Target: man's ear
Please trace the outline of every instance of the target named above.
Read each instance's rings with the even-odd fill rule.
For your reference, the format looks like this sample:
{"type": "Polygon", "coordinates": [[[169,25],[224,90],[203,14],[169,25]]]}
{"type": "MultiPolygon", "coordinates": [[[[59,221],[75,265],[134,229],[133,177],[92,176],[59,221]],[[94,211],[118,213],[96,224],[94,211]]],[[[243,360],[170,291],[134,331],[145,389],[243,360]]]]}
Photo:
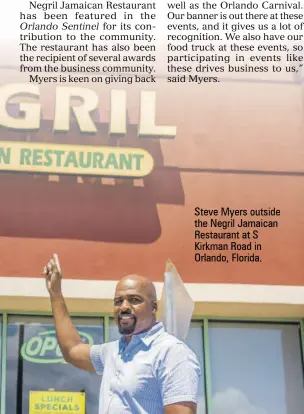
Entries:
{"type": "Polygon", "coordinates": [[[158,309],[158,305],[157,301],[153,301],[152,305],[154,313],[155,312],[156,313],[158,309]]]}

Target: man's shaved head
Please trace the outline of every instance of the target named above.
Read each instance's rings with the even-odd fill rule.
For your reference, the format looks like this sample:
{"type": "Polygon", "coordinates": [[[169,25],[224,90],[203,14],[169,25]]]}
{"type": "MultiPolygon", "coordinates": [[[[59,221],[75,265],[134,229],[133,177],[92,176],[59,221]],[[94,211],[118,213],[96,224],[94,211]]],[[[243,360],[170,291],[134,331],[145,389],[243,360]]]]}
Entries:
{"type": "Polygon", "coordinates": [[[121,290],[132,289],[136,289],[139,293],[143,294],[153,301],[157,301],[156,290],[154,284],[147,278],[146,277],[134,274],[132,274],[124,277],[119,281],[116,287],[116,293],[121,290]]]}
{"type": "Polygon", "coordinates": [[[114,302],[114,316],[120,332],[126,336],[129,341],[132,335],[148,330],[156,323],[157,299],[155,285],[148,278],[138,275],[132,274],[124,277],[119,281],[116,287],[114,302]]]}

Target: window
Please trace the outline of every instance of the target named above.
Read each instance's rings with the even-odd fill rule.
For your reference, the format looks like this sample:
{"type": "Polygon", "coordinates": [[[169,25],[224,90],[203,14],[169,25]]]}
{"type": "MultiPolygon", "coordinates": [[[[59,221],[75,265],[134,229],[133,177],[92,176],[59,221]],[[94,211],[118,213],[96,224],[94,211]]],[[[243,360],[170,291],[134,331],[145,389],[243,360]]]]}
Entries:
{"type": "MultiPolygon", "coordinates": [[[[76,368],[64,362],[56,338],[52,319],[47,317],[16,317],[9,317],[7,331],[7,372],[6,395],[6,412],[12,414],[29,414],[29,391],[53,389],[57,391],[73,391],[77,392],[84,391],[86,395],[86,412],[92,414],[98,413],[98,404],[100,383],[101,377],[76,368]]],[[[84,342],[99,344],[103,342],[103,330],[102,319],[93,319],[79,318],[73,320],[84,342]]]]}
{"type": "Polygon", "coordinates": [[[111,318],[109,322],[109,342],[119,340],[121,336],[119,333],[118,328],[114,320],[114,319],[111,318]]]}
{"type": "MultiPolygon", "coordinates": [[[[298,323],[286,323],[228,322],[209,321],[209,351],[207,356],[210,360],[211,374],[208,378],[212,391],[212,414],[304,414],[304,390],[303,365],[300,336],[300,328],[298,323]]],[[[86,414],[98,414],[99,390],[101,377],[75,368],[64,363],[57,343],[52,317],[41,317],[9,316],[7,325],[6,398],[2,396],[6,414],[29,414],[29,394],[30,390],[84,391],[86,395],[86,414]]],[[[205,382],[203,328],[203,321],[192,321],[186,342],[198,357],[202,370],[202,375],[199,387],[199,395],[198,414],[206,414],[205,399],[205,382]]],[[[85,342],[99,344],[104,341],[103,318],[83,318],[72,319],[85,342]]],[[[108,336],[110,341],[119,339],[120,335],[114,320],[110,318],[108,336]]],[[[2,343],[1,315],[0,317],[0,356],[2,343]]]]}
{"type": "Polygon", "coordinates": [[[198,401],[198,405],[197,414],[205,414],[206,410],[205,403],[205,386],[204,375],[203,342],[203,326],[202,322],[192,322],[190,326],[189,332],[186,341],[187,345],[194,351],[200,363],[202,373],[199,386],[198,401]]]}
{"type": "Polygon", "coordinates": [[[255,414],[304,414],[303,368],[302,364],[299,327],[297,324],[221,323],[213,322],[209,324],[211,376],[213,399],[212,403],[213,409],[213,414],[234,414],[238,413],[255,414]]]}

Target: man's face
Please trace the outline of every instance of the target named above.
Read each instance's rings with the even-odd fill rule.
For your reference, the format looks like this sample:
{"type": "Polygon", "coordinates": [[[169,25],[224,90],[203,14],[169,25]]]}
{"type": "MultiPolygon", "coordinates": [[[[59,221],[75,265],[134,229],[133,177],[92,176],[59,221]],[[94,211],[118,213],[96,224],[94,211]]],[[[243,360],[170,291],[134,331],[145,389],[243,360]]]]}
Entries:
{"type": "Polygon", "coordinates": [[[117,285],[114,301],[114,315],[120,334],[128,336],[129,335],[136,334],[149,329],[154,325],[157,306],[156,303],[151,296],[144,282],[131,279],[125,279],[117,285]]]}

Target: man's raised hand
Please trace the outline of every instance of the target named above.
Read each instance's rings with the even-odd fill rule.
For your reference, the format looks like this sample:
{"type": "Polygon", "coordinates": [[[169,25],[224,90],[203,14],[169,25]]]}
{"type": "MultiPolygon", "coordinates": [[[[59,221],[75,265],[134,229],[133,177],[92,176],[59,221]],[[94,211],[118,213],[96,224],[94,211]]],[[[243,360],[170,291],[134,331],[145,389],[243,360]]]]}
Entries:
{"type": "Polygon", "coordinates": [[[47,289],[50,294],[55,294],[59,293],[60,294],[62,293],[61,288],[61,283],[62,275],[60,266],[57,254],[54,254],[53,256],[44,268],[43,273],[46,279],[46,283],[47,289]]]}

